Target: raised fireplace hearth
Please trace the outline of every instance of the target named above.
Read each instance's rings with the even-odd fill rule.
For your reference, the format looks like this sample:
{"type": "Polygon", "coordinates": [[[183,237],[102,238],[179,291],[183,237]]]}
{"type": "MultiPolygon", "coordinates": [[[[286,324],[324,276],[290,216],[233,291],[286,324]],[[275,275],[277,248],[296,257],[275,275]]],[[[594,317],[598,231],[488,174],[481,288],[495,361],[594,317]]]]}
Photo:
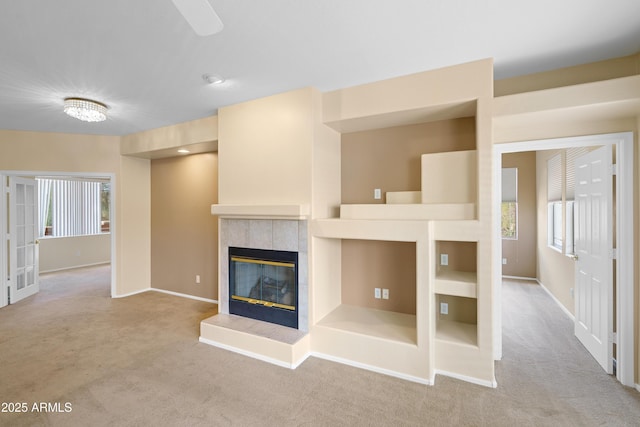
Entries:
{"type": "Polygon", "coordinates": [[[228,250],[229,264],[229,313],[264,321],[298,329],[298,253],[291,251],[272,250],[236,247],[230,246],[228,250]]]}

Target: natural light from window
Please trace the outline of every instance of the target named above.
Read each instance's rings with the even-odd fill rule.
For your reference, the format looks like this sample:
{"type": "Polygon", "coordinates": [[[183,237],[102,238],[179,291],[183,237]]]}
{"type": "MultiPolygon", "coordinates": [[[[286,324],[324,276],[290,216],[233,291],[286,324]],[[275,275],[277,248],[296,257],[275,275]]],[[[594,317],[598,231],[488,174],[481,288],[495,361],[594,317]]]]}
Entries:
{"type": "Polygon", "coordinates": [[[502,168],[502,192],[501,215],[501,222],[502,238],[516,240],[518,237],[517,233],[518,229],[518,214],[517,191],[517,168],[502,168]]]}
{"type": "Polygon", "coordinates": [[[93,179],[67,178],[37,178],[38,184],[39,208],[39,235],[42,237],[46,236],[59,237],[91,235],[110,232],[110,184],[107,180],[93,179]]]}

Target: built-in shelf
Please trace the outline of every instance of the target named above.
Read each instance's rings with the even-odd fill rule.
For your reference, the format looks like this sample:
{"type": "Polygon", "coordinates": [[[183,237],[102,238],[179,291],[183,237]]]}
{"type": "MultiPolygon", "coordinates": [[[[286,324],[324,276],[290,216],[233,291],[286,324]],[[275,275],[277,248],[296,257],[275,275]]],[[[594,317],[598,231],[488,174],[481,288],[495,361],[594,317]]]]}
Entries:
{"type": "Polygon", "coordinates": [[[442,270],[436,274],[434,291],[438,294],[475,298],[477,297],[477,274],[472,272],[464,272],[452,270],[442,270]]]}
{"type": "Polygon", "coordinates": [[[213,204],[211,207],[211,214],[223,217],[258,218],[307,218],[310,214],[310,207],[308,204],[292,205],[243,205],[221,204],[213,204]]]}
{"type": "Polygon", "coordinates": [[[388,220],[471,220],[475,218],[476,207],[474,203],[457,203],[443,204],[432,203],[428,204],[343,204],[340,208],[340,219],[388,220]]]}
{"type": "Polygon", "coordinates": [[[459,322],[443,320],[438,320],[436,328],[436,340],[446,341],[451,343],[477,346],[477,325],[459,322]]]}
{"type": "Polygon", "coordinates": [[[412,242],[421,241],[426,243],[429,221],[383,220],[347,219],[331,218],[333,219],[321,219],[312,221],[312,233],[314,237],[341,239],[356,239],[377,240],[400,241],[412,242]]]}
{"type": "Polygon", "coordinates": [[[394,341],[401,343],[412,344],[417,344],[416,320],[416,316],[408,314],[373,309],[342,304],[318,322],[318,326],[326,327],[340,330],[362,335],[394,341]]]}

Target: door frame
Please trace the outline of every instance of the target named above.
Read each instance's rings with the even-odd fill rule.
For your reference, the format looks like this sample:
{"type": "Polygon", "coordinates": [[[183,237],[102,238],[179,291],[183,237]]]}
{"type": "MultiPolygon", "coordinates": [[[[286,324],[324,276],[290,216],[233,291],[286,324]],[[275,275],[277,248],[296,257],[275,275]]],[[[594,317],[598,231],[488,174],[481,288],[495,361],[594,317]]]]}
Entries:
{"type": "MultiPolygon", "coordinates": [[[[8,207],[6,202],[7,182],[9,176],[52,176],[67,177],[108,178],[110,183],[110,245],[111,279],[110,293],[112,298],[116,295],[116,282],[117,278],[116,271],[116,243],[115,239],[116,235],[116,192],[117,190],[115,173],[83,172],[38,171],[6,170],[0,170],[0,177],[2,184],[2,196],[0,202],[0,212],[7,212],[8,207]]],[[[0,263],[0,295],[0,307],[7,305],[7,292],[4,288],[8,271],[7,258],[7,249],[8,223],[3,222],[0,226],[0,263]]]]}
{"type": "MultiPolygon", "coordinates": [[[[502,154],[509,153],[607,145],[615,146],[617,171],[616,188],[616,211],[615,209],[617,246],[616,269],[616,294],[617,368],[616,378],[625,386],[634,386],[634,250],[634,202],[633,185],[634,135],[633,131],[607,134],[558,138],[493,144],[493,201],[495,212],[500,212],[502,154]]],[[[495,273],[493,287],[493,314],[494,360],[502,359],[502,308],[501,293],[502,275],[497,273],[501,271],[502,249],[500,227],[500,217],[497,213],[493,219],[494,240],[493,245],[493,266],[495,273]]]]}
{"type": "Polygon", "coordinates": [[[8,305],[8,295],[9,289],[4,287],[8,280],[8,259],[6,255],[8,238],[8,214],[7,195],[9,190],[8,175],[0,173],[1,196],[0,199],[0,218],[2,218],[0,225],[0,307],[1,308],[8,305]]]}

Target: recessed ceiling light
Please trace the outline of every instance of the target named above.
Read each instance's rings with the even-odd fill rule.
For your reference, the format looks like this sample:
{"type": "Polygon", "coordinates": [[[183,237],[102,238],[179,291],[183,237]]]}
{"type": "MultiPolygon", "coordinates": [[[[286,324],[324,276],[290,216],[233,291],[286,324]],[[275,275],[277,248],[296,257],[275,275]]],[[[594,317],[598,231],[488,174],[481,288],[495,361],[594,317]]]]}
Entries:
{"type": "Polygon", "coordinates": [[[77,119],[88,122],[98,122],[106,120],[107,106],[101,103],[87,99],[79,98],[66,98],[64,101],[64,112],[68,115],[77,119]]]}
{"type": "Polygon", "coordinates": [[[202,77],[204,81],[208,84],[216,85],[222,83],[226,80],[224,78],[218,75],[214,74],[204,74],[202,77]]]}
{"type": "Polygon", "coordinates": [[[190,151],[186,149],[180,149],[176,151],[181,154],[186,154],[190,153],[190,151]]]}

